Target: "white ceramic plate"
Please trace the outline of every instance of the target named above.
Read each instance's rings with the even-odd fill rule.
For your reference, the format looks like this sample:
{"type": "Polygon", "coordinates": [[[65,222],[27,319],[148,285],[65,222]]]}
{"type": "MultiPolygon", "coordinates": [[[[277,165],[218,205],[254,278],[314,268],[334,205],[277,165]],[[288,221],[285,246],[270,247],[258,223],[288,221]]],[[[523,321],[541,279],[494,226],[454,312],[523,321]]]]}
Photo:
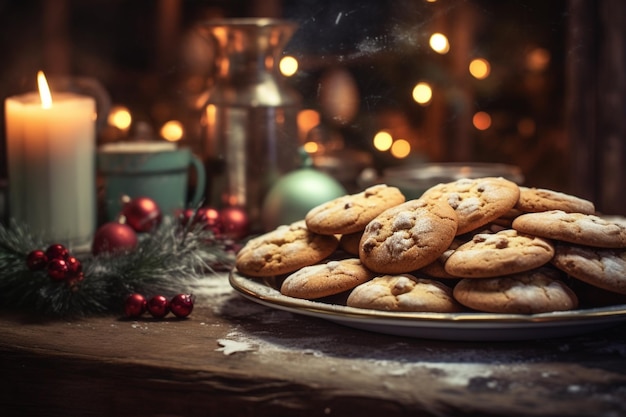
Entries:
{"type": "Polygon", "coordinates": [[[305,300],[284,296],[278,291],[276,282],[271,279],[255,279],[244,277],[235,270],[230,273],[229,280],[231,286],[246,298],[263,305],[288,312],[320,318],[354,328],[391,335],[444,340],[470,341],[523,340],[560,337],[582,334],[603,329],[626,321],[626,304],[598,308],[528,315],[518,314],[464,313],[435,313],[391,312],[354,308],[332,303],[305,300]]]}

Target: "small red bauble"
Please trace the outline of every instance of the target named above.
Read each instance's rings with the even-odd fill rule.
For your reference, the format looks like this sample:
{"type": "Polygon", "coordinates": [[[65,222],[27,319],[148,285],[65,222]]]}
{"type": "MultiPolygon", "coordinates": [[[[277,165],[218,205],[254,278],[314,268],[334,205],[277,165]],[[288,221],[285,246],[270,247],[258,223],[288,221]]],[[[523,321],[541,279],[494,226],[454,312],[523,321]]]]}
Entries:
{"type": "Polygon", "coordinates": [[[73,256],[69,256],[66,261],[68,268],[68,273],[70,277],[76,277],[80,274],[82,273],[82,265],[80,261],[76,258],[73,256]]]}
{"type": "Polygon", "coordinates": [[[134,229],[128,225],[115,222],[109,222],[100,227],[95,234],[92,244],[92,253],[95,255],[102,253],[129,252],[135,249],[138,243],[138,239],[134,229]]]}
{"type": "Polygon", "coordinates": [[[69,268],[66,260],[58,258],[56,258],[49,261],[47,269],[48,275],[52,280],[59,281],[65,280],[67,277],[68,279],[68,274],[69,268]]]}
{"type": "Polygon", "coordinates": [[[245,237],[249,232],[249,220],[247,214],[241,207],[224,207],[219,213],[222,224],[222,230],[224,235],[235,240],[245,237]]]}
{"type": "Polygon", "coordinates": [[[199,221],[207,229],[212,230],[213,234],[217,236],[221,234],[223,225],[220,213],[217,209],[209,207],[199,209],[198,215],[199,221]]]}
{"type": "Polygon", "coordinates": [[[37,270],[41,270],[47,267],[48,262],[48,258],[46,254],[43,250],[32,250],[27,256],[27,260],[26,260],[28,268],[33,271],[37,270]]]}
{"type": "Polygon", "coordinates": [[[169,312],[169,302],[167,298],[161,295],[156,295],[151,298],[147,303],[147,309],[150,314],[155,318],[162,318],[166,316],[169,312]]]}
{"type": "Polygon", "coordinates": [[[191,218],[193,216],[194,210],[190,209],[180,209],[176,211],[176,216],[182,226],[186,226],[188,225],[191,218]]]}
{"type": "Polygon", "coordinates": [[[201,226],[203,229],[212,231],[215,236],[220,235],[222,226],[219,211],[216,209],[208,207],[203,207],[196,210],[187,209],[181,213],[181,224],[184,226],[188,226],[191,220],[193,226],[201,226]]]}
{"type": "Polygon", "coordinates": [[[178,294],[171,299],[169,306],[171,311],[176,317],[180,318],[184,318],[190,315],[193,309],[194,305],[194,297],[190,294],[178,294]]]}
{"type": "Polygon", "coordinates": [[[144,296],[137,293],[133,293],[126,298],[124,305],[124,313],[126,317],[131,318],[135,318],[139,317],[145,313],[147,308],[147,302],[144,296]]]}
{"type": "Polygon", "coordinates": [[[69,250],[64,246],[60,244],[54,244],[49,246],[46,250],[46,254],[49,260],[56,259],[56,258],[63,259],[67,259],[69,256],[69,250]]]}
{"type": "Polygon", "coordinates": [[[156,202],[152,199],[147,197],[137,197],[123,204],[121,214],[124,218],[124,222],[134,229],[138,233],[150,232],[156,229],[161,224],[162,218],[162,214],[160,209],[156,202]]]}

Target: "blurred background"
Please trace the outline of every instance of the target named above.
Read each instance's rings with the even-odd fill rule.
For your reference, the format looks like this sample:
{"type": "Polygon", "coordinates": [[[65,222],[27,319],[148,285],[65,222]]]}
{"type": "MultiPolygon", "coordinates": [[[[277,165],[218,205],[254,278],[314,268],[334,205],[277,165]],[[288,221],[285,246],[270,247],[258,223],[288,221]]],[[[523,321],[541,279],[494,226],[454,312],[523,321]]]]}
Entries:
{"type": "MultiPolygon", "coordinates": [[[[84,77],[97,80],[110,96],[111,112],[102,125],[98,140],[103,143],[127,136],[150,135],[184,143],[198,150],[202,148],[200,113],[213,79],[215,49],[197,30],[198,23],[218,17],[277,17],[296,21],[298,29],[284,49],[280,72],[303,99],[298,119],[298,140],[312,155],[351,154],[327,168],[337,176],[348,175],[356,181],[366,167],[370,176],[379,176],[388,168],[430,162],[477,162],[509,164],[520,168],[526,185],[564,190],[595,201],[598,209],[608,214],[625,214],[623,190],[625,153],[623,135],[626,104],[626,48],[623,24],[626,8],[619,0],[544,0],[491,1],[483,0],[401,0],[390,2],[370,0],[62,0],[0,1],[1,54],[0,91],[1,98],[36,89],[36,72],[41,69],[50,77],[84,77]]],[[[5,144],[0,140],[0,178],[6,180],[5,144]]]]}

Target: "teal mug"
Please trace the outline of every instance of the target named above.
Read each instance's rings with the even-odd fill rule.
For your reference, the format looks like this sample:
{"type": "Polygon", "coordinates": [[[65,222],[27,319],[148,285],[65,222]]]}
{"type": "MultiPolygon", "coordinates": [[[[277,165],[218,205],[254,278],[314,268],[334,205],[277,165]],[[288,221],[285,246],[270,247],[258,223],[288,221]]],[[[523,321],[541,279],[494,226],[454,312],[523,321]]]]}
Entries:
{"type": "Polygon", "coordinates": [[[189,148],[179,147],[172,143],[164,142],[120,142],[100,146],[97,155],[97,166],[104,183],[104,206],[108,220],[115,220],[119,215],[124,197],[149,197],[155,201],[164,215],[173,215],[181,208],[199,206],[204,195],[206,176],[204,166],[200,159],[193,154],[189,148]],[[195,169],[195,182],[193,191],[189,192],[189,168],[195,169]]]}

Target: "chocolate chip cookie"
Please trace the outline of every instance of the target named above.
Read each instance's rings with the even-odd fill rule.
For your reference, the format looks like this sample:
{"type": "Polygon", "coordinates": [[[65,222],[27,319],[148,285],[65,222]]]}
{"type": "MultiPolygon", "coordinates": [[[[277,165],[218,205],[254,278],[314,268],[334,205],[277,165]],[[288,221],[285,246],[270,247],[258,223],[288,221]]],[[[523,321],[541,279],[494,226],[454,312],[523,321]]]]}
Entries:
{"type": "Polygon", "coordinates": [[[293,272],[300,268],[320,262],[333,253],[338,248],[338,239],[334,236],[316,234],[307,229],[304,221],[300,221],[287,225],[280,226],[276,229],[248,241],[236,256],[236,268],[242,274],[253,277],[265,277],[285,274],[293,272]]]}
{"type": "Polygon", "coordinates": [[[409,201],[386,210],[370,222],[367,226],[360,241],[359,256],[364,265],[376,272],[386,274],[394,274],[414,271],[436,260],[451,244],[456,234],[457,226],[457,219],[456,212],[447,203],[437,200],[418,199],[409,201]]]}
{"type": "Polygon", "coordinates": [[[458,218],[458,227],[457,234],[463,234],[480,227],[498,218],[511,210],[519,200],[520,191],[518,185],[511,181],[500,177],[483,177],[485,178],[470,179],[464,178],[448,183],[444,183],[436,185],[427,190],[420,198],[427,200],[438,200],[446,202],[456,211],[458,218]]]}

